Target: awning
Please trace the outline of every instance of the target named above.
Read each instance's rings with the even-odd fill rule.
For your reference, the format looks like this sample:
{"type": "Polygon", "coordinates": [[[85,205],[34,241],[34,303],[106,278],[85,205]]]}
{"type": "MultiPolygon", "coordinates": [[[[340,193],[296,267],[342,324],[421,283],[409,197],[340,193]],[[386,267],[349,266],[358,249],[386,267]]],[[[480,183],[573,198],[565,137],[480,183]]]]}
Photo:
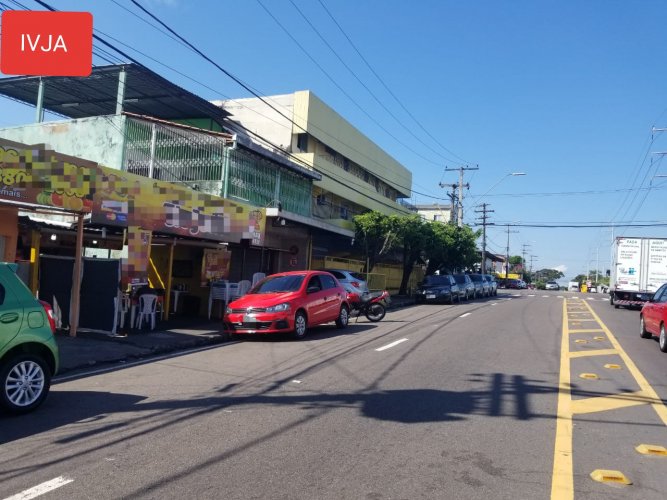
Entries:
{"type": "Polygon", "coordinates": [[[126,75],[123,109],[128,112],[170,120],[200,118],[209,118],[222,125],[225,118],[230,113],[187,90],[174,84],[147,68],[133,64],[96,66],[89,77],[46,77],[26,76],[12,77],[0,79],[0,94],[36,107],[40,79],[45,83],[43,107],[48,111],[71,118],[80,118],[115,114],[118,94],[119,75],[124,68],[126,75]]]}

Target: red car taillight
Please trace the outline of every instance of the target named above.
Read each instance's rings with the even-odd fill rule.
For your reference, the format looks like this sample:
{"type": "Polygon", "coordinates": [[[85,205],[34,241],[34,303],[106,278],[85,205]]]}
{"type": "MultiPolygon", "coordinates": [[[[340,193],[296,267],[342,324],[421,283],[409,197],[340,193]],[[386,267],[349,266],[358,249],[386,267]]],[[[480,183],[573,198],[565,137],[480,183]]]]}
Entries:
{"type": "Polygon", "coordinates": [[[358,282],[356,282],[352,281],[354,282],[349,283],[356,288],[360,288],[360,283],[358,282]]]}
{"type": "Polygon", "coordinates": [[[49,322],[50,328],[55,335],[56,329],[55,319],[54,315],[53,310],[50,305],[46,302],[45,301],[39,300],[45,311],[49,322]]]}

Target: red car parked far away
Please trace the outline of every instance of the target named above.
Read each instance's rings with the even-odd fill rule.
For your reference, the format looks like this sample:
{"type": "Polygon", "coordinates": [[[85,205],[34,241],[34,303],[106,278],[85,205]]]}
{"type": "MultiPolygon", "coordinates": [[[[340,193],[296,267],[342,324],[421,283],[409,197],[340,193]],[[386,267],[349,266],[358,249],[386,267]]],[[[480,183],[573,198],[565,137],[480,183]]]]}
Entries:
{"type": "Polygon", "coordinates": [[[346,291],[331,273],[319,271],[293,271],[268,276],[254,286],[247,294],[228,305],[223,319],[225,331],[232,335],[239,334],[263,334],[292,332],[297,339],[304,338],[309,327],[335,321],[337,328],[346,328],[349,318],[349,308],[346,291]]]}

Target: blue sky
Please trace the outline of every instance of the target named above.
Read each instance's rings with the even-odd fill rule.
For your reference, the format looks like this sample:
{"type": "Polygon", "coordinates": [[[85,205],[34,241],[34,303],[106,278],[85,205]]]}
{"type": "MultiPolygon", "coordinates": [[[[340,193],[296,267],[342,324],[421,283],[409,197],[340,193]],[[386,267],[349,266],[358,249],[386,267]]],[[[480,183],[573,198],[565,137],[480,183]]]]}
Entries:
{"type": "MultiPolygon", "coordinates": [[[[506,253],[507,224],[609,222],[617,224],[667,221],[662,209],[667,180],[653,176],[667,173],[667,166],[656,152],[667,151],[667,133],[651,133],[652,127],[667,127],[667,68],[664,62],[664,21],[667,17],[667,3],[661,0],[623,1],[528,0],[484,1],[422,0],[322,0],[372,67],[429,134],[411,119],[364,64],[317,0],[158,0],[141,1],[225,68],[267,96],[308,88],[413,172],[414,203],[446,202],[446,192],[437,183],[451,184],[459,179],[455,172],[444,172],[445,167],[479,166],[479,170],[466,173],[465,222],[475,222],[474,203],[489,202],[497,227],[489,228],[489,251],[506,253]],[[394,120],[336,58],[303,19],[294,6],[301,10],[363,83],[399,120],[394,120]],[[332,77],[325,75],[267,13],[263,4],[332,77]],[[526,172],[524,177],[505,177],[509,172],[526,172]]],[[[95,28],[133,47],[122,49],[159,73],[207,99],[247,97],[248,93],[206,62],[121,8],[138,12],[129,0],[110,1],[54,0],[49,3],[61,10],[87,10],[93,12],[95,28]],[[210,86],[209,90],[138,53],[133,48],[210,86]]],[[[526,243],[535,268],[561,268],[569,279],[599,261],[599,269],[608,269],[612,229],[513,228],[510,234],[510,254],[519,254],[526,243]]],[[[34,109],[0,98],[0,127],[33,121],[34,109]]],[[[667,237],[667,227],[642,228],[614,227],[613,235],[667,237]]],[[[21,0],[27,7],[40,9],[32,0],[21,0]]]]}

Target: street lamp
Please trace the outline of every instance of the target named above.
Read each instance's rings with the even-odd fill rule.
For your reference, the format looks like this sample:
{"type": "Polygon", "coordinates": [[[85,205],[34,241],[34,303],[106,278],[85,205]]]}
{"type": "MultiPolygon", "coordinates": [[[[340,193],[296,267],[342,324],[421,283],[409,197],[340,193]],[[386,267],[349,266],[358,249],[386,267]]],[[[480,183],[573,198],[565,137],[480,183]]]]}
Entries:
{"type": "Polygon", "coordinates": [[[653,180],[657,178],[667,178],[667,174],[657,174],[652,177],[649,184],[649,187],[652,187],[653,180]]]}
{"type": "Polygon", "coordinates": [[[504,175],[483,194],[477,198],[476,202],[478,202],[485,196],[490,192],[504,180],[508,177],[515,176],[523,176],[528,175],[524,172],[512,172],[504,175]]]}

